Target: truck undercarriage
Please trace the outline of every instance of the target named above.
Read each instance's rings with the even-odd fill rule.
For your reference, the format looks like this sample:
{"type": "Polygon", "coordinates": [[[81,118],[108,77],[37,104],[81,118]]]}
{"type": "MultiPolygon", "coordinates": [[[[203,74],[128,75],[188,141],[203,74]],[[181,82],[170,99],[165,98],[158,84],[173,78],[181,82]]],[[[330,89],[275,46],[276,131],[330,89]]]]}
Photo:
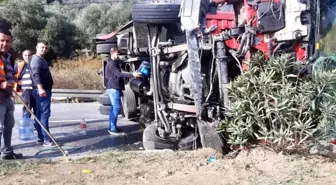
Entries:
{"type": "MultiPolygon", "coordinates": [[[[225,115],[226,108],[230,105],[230,101],[227,86],[236,76],[244,72],[248,66],[246,62],[257,52],[261,52],[268,58],[285,53],[292,55],[294,60],[313,62],[318,54],[319,31],[320,11],[319,0],[214,0],[184,0],[171,3],[161,1],[155,1],[156,3],[134,5],[132,11],[132,22],[120,30],[104,38],[112,37],[124,30],[129,30],[120,37],[127,40],[122,48],[118,43],[119,48],[125,49],[124,55],[129,59],[124,62],[130,67],[125,71],[146,70],[142,79],[129,79],[126,89],[133,91],[132,102],[126,106],[136,106],[135,110],[140,124],[144,126],[143,143],[145,149],[177,149],[184,150],[195,149],[200,146],[213,148],[221,152],[228,150],[225,140],[221,135],[217,133],[216,128],[225,115]]],[[[123,102],[125,105],[129,99],[128,94],[123,102]]]]}

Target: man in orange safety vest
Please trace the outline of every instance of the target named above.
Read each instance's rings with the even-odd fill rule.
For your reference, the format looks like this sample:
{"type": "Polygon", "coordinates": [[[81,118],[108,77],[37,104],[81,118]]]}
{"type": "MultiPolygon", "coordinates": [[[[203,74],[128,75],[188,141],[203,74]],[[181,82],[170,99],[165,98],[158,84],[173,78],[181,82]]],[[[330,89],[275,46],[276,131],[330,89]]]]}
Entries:
{"type": "Polygon", "coordinates": [[[14,90],[18,92],[22,91],[22,78],[24,74],[25,70],[26,69],[31,56],[31,51],[29,50],[25,50],[22,54],[22,56],[23,60],[18,60],[15,65],[14,70],[15,74],[16,82],[14,85],[14,90]]]}

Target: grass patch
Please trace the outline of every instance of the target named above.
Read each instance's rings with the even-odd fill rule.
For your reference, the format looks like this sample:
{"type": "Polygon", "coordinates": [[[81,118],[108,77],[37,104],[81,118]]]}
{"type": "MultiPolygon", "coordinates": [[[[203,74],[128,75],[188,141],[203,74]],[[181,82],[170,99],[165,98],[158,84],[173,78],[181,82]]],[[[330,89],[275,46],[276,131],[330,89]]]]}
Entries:
{"type": "Polygon", "coordinates": [[[34,171],[38,166],[38,162],[36,161],[3,161],[1,162],[0,163],[0,176],[2,176],[15,173],[25,172],[25,173],[34,171]]]}
{"type": "Polygon", "coordinates": [[[97,72],[102,66],[101,60],[98,59],[80,58],[76,60],[60,60],[54,63],[52,69],[51,67],[51,72],[53,76],[54,82],[54,87],[52,88],[59,89],[71,89],[94,90],[103,90],[103,81],[102,76],[98,75],[97,72]]]}
{"type": "Polygon", "coordinates": [[[101,162],[103,161],[108,164],[115,163],[121,163],[126,162],[129,158],[129,160],[137,156],[137,154],[136,153],[128,152],[107,152],[100,155],[91,156],[78,158],[72,159],[71,161],[76,164],[85,164],[95,162],[101,162]]]}

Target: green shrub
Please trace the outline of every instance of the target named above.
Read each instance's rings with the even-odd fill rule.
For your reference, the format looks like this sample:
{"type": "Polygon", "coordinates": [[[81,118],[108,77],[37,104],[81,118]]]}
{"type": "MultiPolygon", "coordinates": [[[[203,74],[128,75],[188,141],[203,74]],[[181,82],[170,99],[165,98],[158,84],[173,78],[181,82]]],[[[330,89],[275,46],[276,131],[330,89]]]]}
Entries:
{"type": "Polygon", "coordinates": [[[12,0],[4,3],[0,7],[0,18],[5,19],[13,24],[12,32],[14,39],[13,48],[20,53],[26,49],[34,50],[39,39],[43,39],[48,41],[59,58],[71,58],[75,53],[77,49],[88,49],[94,51],[95,46],[93,41],[97,34],[105,33],[110,33],[130,20],[131,16],[131,8],[136,0],[101,3],[95,3],[89,2],[80,6],[64,5],[57,3],[50,5],[44,6],[44,1],[38,0],[12,0]]]}
{"type": "Polygon", "coordinates": [[[75,25],[70,23],[65,20],[63,16],[53,15],[54,16],[47,18],[47,23],[41,34],[40,38],[49,42],[50,45],[53,46],[54,51],[56,52],[58,56],[66,57],[67,58],[71,56],[78,47],[79,49],[79,38],[80,34],[79,31],[75,25]]]}
{"type": "Polygon", "coordinates": [[[260,141],[266,146],[276,151],[286,151],[299,148],[304,148],[312,141],[329,138],[336,133],[330,128],[335,128],[336,108],[334,102],[336,96],[333,90],[336,86],[336,71],[322,72],[317,72],[312,75],[300,75],[300,72],[304,70],[303,65],[290,59],[289,56],[282,56],[271,60],[267,62],[262,56],[256,56],[249,63],[249,69],[242,75],[237,77],[229,86],[230,102],[230,106],[227,111],[228,116],[223,121],[221,125],[221,129],[230,144],[244,146],[260,141]]]}
{"type": "Polygon", "coordinates": [[[0,6],[0,17],[7,20],[13,24],[12,32],[14,39],[13,48],[18,51],[22,51],[26,49],[33,49],[36,47],[36,43],[41,32],[47,23],[47,19],[48,15],[45,11],[39,0],[13,0],[8,2],[5,6],[0,6]]]}

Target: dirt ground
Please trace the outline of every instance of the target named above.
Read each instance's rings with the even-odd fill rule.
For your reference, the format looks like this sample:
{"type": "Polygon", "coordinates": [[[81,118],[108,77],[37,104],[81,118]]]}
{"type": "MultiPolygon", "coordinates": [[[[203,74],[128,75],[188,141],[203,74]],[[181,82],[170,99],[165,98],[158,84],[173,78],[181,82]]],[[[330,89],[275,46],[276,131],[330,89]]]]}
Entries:
{"type": "Polygon", "coordinates": [[[335,184],[336,180],[336,163],[328,159],[320,157],[304,157],[296,155],[289,156],[278,154],[260,148],[249,151],[243,151],[235,158],[223,156],[209,149],[204,149],[196,151],[182,152],[163,151],[155,152],[151,151],[135,152],[111,152],[98,156],[72,159],[67,162],[64,159],[44,161],[29,161],[0,163],[0,181],[2,185],[17,184],[107,184],[119,184],[117,185],[129,184],[185,185],[189,184],[208,185],[218,184],[223,185],[243,185],[248,184],[265,185],[284,184],[327,185],[335,184]],[[216,161],[212,162],[208,162],[209,156],[214,156],[216,161]],[[84,173],[85,168],[91,170],[91,173],[84,173]]]}

